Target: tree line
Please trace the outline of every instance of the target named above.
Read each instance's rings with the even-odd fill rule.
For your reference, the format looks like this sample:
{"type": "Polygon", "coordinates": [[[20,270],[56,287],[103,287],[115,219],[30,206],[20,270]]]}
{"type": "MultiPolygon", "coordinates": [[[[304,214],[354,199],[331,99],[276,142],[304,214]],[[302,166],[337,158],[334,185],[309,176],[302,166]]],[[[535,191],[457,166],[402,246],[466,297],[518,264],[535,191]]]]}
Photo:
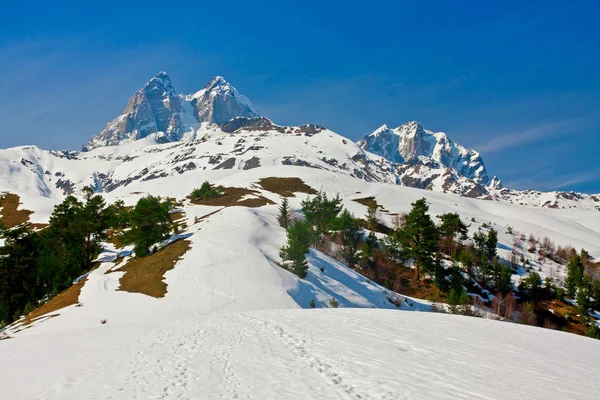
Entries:
{"type": "Polygon", "coordinates": [[[92,188],[86,187],[82,201],[71,195],[55,207],[49,219],[49,226],[36,232],[28,222],[11,229],[0,225],[0,236],[5,240],[0,249],[0,327],[12,322],[36,308],[42,301],[53,297],[73,284],[73,280],[91,270],[102,248],[102,242],[107,240],[108,233],[112,230],[118,232],[122,243],[128,245],[133,245],[136,256],[141,257],[150,254],[152,245],[170,236],[173,226],[170,213],[174,206],[170,200],[151,196],[141,198],[133,208],[126,208],[121,200],[107,206],[103,196],[94,193],[92,188]]]}
{"type": "MultiPolygon", "coordinates": [[[[302,278],[306,277],[308,267],[306,259],[310,247],[321,249],[378,282],[394,290],[404,275],[399,268],[411,263],[414,268],[413,286],[432,285],[443,294],[452,311],[467,312],[470,308],[471,300],[467,292],[468,287],[492,294],[488,304],[497,314],[511,318],[519,306],[520,322],[531,323],[535,320],[534,304],[543,299],[564,299],[565,295],[576,300],[584,322],[590,326],[589,336],[600,337],[588,317],[590,309],[600,309],[600,280],[585,272],[586,261],[590,258],[584,250],[579,254],[569,250],[567,272],[564,288],[558,286],[548,277],[544,281],[521,254],[521,263],[516,256],[509,261],[498,258],[498,231],[485,223],[469,238],[469,227],[457,213],[447,213],[437,216],[440,222],[436,224],[429,213],[429,206],[424,198],[414,201],[408,213],[398,216],[394,227],[377,236],[375,232],[379,226],[377,219],[378,205],[369,204],[365,218],[357,218],[342,207],[340,197],[328,198],[326,194],[320,193],[301,202],[304,220],[292,218],[288,201],[284,198],[279,208],[279,222],[287,230],[287,240],[280,253],[284,266],[302,278]],[[513,274],[519,273],[519,268],[527,268],[529,274],[516,285],[512,281],[513,274]],[[337,244],[335,253],[328,252],[327,242],[337,244]]],[[[548,257],[552,257],[552,245],[549,239],[540,241],[540,250],[548,257]]]]}

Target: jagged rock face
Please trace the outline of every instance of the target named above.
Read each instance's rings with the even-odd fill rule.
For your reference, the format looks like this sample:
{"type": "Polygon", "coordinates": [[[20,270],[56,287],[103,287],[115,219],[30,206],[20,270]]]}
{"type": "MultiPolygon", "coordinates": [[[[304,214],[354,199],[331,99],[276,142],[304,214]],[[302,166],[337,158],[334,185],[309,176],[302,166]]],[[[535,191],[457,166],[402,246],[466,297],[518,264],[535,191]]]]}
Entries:
{"type": "Polygon", "coordinates": [[[223,132],[230,133],[235,132],[239,130],[252,131],[264,131],[275,130],[281,133],[285,132],[285,128],[274,124],[268,119],[264,117],[248,118],[242,117],[232,119],[225,123],[220,126],[220,128],[223,132]]]}
{"type": "Polygon", "coordinates": [[[363,149],[381,156],[395,163],[401,164],[413,160],[421,160],[425,162],[432,160],[445,167],[453,169],[463,176],[483,185],[487,185],[490,181],[482,159],[478,152],[472,150],[468,150],[462,146],[453,142],[443,132],[436,133],[424,129],[418,122],[409,122],[394,129],[390,129],[384,125],[358,142],[359,146],[363,149]]]}
{"type": "Polygon", "coordinates": [[[234,118],[239,117],[253,118],[258,116],[258,114],[248,99],[242,95],[232,86],[219,76],[214,78],[200,91],[190,97],[190,101],[195,111],[195,116],[199,122],[208,122],[220,125],[224,124],[234,118]]]}
{"type": "Polygon", "coordinates": [[[182,134],[183,124],[180,115],[182,111],[181,98],[176,94],[169,77],[166,73],[162,72],[153,78],[139,91],[131,98],[122,114],[114,120],[108,123],[104,130],[94,137],[86,147],[90,149],[95,147],[116,145],[125,140],[138,140],[156,132],[164,132],[168,139],[175,140],[182,134]]]}
{"type": "Polygon", "coordinates": [[[153,78],[139,91],[131,98],[122,114],[114,120],[108,123],[103,131],[90,140],[85,149],[90,150],[97,147],[117,145],[124,142],[142,139],[151,134],[157,133],[156,141],[161,142],[168,142],[181,140],[187,132],[192,132],[189,136],[193,138],[201,122],[221,125],[237,117],[257,118],[258,114],[248,99],[241,94],[221,77],[215,77],[200,91],[192,95],[185,95],[177,94],[168,75],[164,72],[160,72],[157,76],[153,78]]]}

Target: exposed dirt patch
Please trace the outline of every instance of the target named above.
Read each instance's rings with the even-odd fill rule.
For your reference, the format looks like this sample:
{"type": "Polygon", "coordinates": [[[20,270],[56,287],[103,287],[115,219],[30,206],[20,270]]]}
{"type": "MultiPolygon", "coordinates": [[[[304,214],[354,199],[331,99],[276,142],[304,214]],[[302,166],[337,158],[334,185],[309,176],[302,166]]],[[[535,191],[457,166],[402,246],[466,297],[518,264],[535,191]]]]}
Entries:
{"type": "Polygon", "coordinates": [[[190,248],[191,242],[187,240],[181,240],[175,242],[164,248],[146,257],[131,259],[122,267],[113,271],[124,271],[125,273],[120,280],[120,288],[117,290],[133,293],[139,293],[158,298],[164,297],[167,292],[167,284],[163,281],[165,273],[174,268],[175,264],[190,248]]]}
{"type": "Polygon", "coordinates": [[[183,211],[175,213],[171,213],[171,219],[174,224],[176,224],[177,228],[177,233],[179,233],[185,230],[189,227],[188,226],[186,219],[186,213],[183,211]]]}
{"type": "Polygon", "coordinates": [[[207,218],[213,215],[218,213],[218,212],[222,211],[223,208],[222,208],[205,215],[204,215],[200,217],[196,217],[194,223],[198,223],[207,218]]]}
{"type": "Polygon", "coordinates": [[[185,212],[178,212],[176,213],[172,213],[171,215],[171,219],[174,223],[175,222],[185,219],[186,215],[185,212]]]}
{"type": "Polygon", "coordinates": [[[30,216],[33,212],[29,210],[19,210],[20,200],[19,196],[11,193],[6,193],[0,197],[0,220],[4,223],[7,228],[12,228],[28,221],[30,216]]]}
{"type": "MultiPolygon", "coordinates": [[[[376,225],[374,231],[380,233],[387,235],[389,235],[392,233],[392,229],[378,221],[377,220],[376,225]]],[[[365,229],[369,229],[368,221],[363,218],[356,218],[357,222],[365,229]]]]}
{"type": "Polygon", "coordinates": [[[538,302],[535,305],[536,321],[539,326],[548,327],[552,329],[557,329],[581,335],[586,335],[587,326],[583,322],[576,307],[567,303],[554,299],[552,300],[546,300],[538,302]],[[551,326],[546,325],[551,324],[551,326]]]}
{"type": "Polygon", "coordinates": [[[293,177],[289,178],[270,177],[268,178],[264,178],[259,181],[259,185],[265,190],[278,194],[284,197],[295,197],[295,193],[317,194],[317,191],[303,182],[300,178],[293,177]]]}
{"type": "Polygon", "coordinates": [[[353,199],[353,202],[354,201],[365,206],[369,207],[376,206],[378,210],[383,212],[387,212],[387,211],[382,205],[378,204],[375,198],[371,196],[371,197],[360,198],[358,199],[353,199]]]}
{"type": "Polygon", "coordinates": [[[227,207],[231,206],[260,207],[269,204],[275,204],[272,201],[264,197],[257,191],[244,188],[226,187],[218,187],[223,193],[223,195],[215,198],[203,199],[195,199],[188,197],[192,204],[211,206],[222,206],[227,207]]]}
{"type": "MultiPolygon", "coordinates": [[[[23,326],[29,325],[44,315],[78,303],[79,296],[87,278],[86,278],[74,284],[41,306],[37,308],[25,316],[25,318],[22,323],[23,326]]],[[[53,317],[59,315],[57,314],[50,316],[53,317]]]]}

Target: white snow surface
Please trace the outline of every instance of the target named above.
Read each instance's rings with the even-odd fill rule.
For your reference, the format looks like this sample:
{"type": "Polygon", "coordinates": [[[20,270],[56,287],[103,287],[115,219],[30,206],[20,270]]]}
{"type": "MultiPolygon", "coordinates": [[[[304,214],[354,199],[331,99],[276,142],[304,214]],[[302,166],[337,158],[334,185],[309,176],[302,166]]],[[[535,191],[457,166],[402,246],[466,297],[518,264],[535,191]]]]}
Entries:
{"type": "Polygon", "coordinates": [[[62,333],[52,333],[8,340],[1,345],[3,398],[14,399],[294,399],[532,399],[597,399],[597,364],[600,348],[592,339],[531,327],[452,315],[379,310],[328,309],[324,310],[277,310],[236,313],[215,312],[202,318],[155,318],[145,323],[108,324],[62,333]]]}
{"type": "MultiPolygon", "coordinates": [[[[276,266],[286,233],[277,223],[277,204],[258,208],[197,206],[183,200],[191,248],[165,277],[168,291],[164,299],[117,291],[122,272],[104,273],[113,268],[117,251],[109,247],[100,257],[102,264],[88,275],[80,296],[81,307],[72,306],[58,311],[59,316],[43,320],[22,331],[18,325],[5,331],[12,338],[0,341],[0,385],[3,399],[234,399],[357,399],[596,398],[600,341],[559,332],[487,320],[422,312],[429,308],[426,301],[406,298],[399,310],[387,300],[388,291],[314,249],[309,256],[310,270],[305,281],[276,266]],[[340,302],[340,309],[325,309],[333,296],[340,302]],[[196,218],[217,211],[197,224],[196,218]],[[309,309],[312,298],[318,309],[309,309]]],[[[386,209],[378,217],[389,225],[395,213],[407,212],[414,201],[425,196],[432,216],[455,211],[476,230],[484,221],[499,230],[499,256],[508,258],[514,237],[504,232],[509,224],[515,232],[549,237],[558,244],[585,248],[595,257],[600,257],[600,213],[594,210],[552,209],[473,199],[379,182],[366,182],[320,160],[315,154],[336,142],[326,155],[340,159],[356,154],[356,145],[326,130],[310,138],[263,133],[241,137],[214,130],[204,132],[202,139],[186,143],[151,145],[152,138],[71,156],[24,147],[0,151],[0,190],[20,194],[24,207],[33,210],[32,221],[45,223],[53,206],[65,197],[54,184],[60,177],[72,181],[75,195],[101,173],[123,182],[147,168],[147,174],[165,172],[165,176],[154,179],[133,179],[106,192],[107,181],[99,182],[108,203],[122,198],[129,206],[148,193],[183,199],[205,180],[226,186],[249,187],[277,203],[280,196],[260,189],[256,182],[267,176],[298,177],[313,188],[341,197],[345,207],[358,216],[366,214],[366,207],[352,200],[372,196],[386,209]],[[208,157],[256,137],[264,148],[258,153],[238,151],[234,169],[214,169],[208,157]],[[280,164],[284,150],[319,167],[311,168],[280,164]],[[243,170],[240,162],[260,153],[261,167],[243,170]],[[189,162],[192,156],[197,167],[178,174],[171,169],[189,162]]],[[[533,265],[559,281],[564,273],[550,262],[533,265]]],[[[307,195],[298,194],[289,201],[296,212],[307,195]]]]}

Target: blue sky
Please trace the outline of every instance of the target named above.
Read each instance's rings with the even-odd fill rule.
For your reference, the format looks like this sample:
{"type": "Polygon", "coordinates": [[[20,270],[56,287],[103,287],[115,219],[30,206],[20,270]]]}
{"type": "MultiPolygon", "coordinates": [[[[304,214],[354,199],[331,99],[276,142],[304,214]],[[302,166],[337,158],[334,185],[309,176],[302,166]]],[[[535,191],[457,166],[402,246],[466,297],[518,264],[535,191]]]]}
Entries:
{"type": "Polygon", "coordinates": [[[0,148],[33,143],[44,148],[78,148],[123,110],[129,97],[160,70],[168,70],[177,91],[187,93],[200,89],[213,75],[222,75],[255,103],[260,112],[281,124],[319,123],[355,140],[385,123],[393,126],[416,119],[429,129],[446,132],[455,141],[481,152],[490,174],[499,176],[506,185],[517,188],[552,189],[600,192],[600,1],[530,1],[408,1],[350,2],[311,1],[127,2],[58,2],[26,1],[3,4],[0,13],[0,148]]]}

